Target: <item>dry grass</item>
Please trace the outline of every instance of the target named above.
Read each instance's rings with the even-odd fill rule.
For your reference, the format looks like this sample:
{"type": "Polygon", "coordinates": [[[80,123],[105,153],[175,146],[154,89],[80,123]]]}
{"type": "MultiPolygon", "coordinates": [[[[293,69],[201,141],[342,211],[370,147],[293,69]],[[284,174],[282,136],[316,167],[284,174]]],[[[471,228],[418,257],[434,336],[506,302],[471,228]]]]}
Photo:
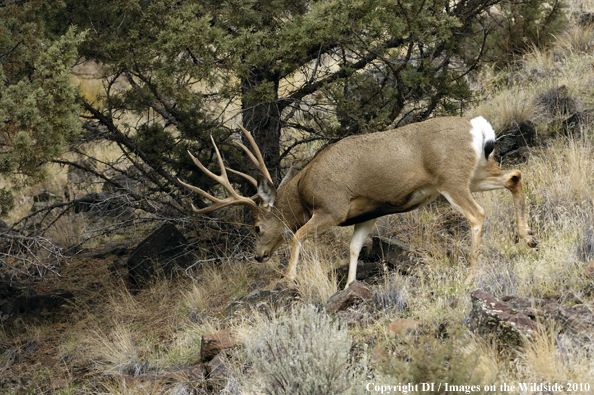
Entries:
{"type": "Polygon", "coordinates": [[[85,233],[87,224],[86,217],[72,213],[67,213],[58,219],[47,231],[46,235],[52,242],[66,250],[81,243],[85,238],[85,233]]]}
{"type": "MultiPolygon", "coordinates": [[[[256,311],[236,317],[225,316],[225,307],[255,289],[272,289],[285,268],[278,264],[288,260],[290,246],[288,242],[267,264],[261,265],[229,259],[202,265],[193,278],[159,281],[153,286],[134,294],[107,277],[100,279],[101,291],[89,306],[79,306],[78,321],[61,336],[57,353],[65,366],[83,366],[91,371],[97,392],[120,394],[148,394],[165,392],[166,388],[135,381],[124,382],[112,378],[116,374],[136,375],[200,363],[200,340],[202,335],[234,326],[241,344],[245,343],[276,319],[290,315],[282,309],[266,314],[256,311]]],[[[580,268],[594,253],[594,133],[587,124],[579,136],[549,141],[547,146],[535,149],[527,163],[520,165],[530,216],[530,224],[540,241],[540,250],[534,250],[516,241],[515,216],[511,195],[506,191],[487,192],[474,195],[487,214],[480,261],[482,270],[476,285],[498,296],[512,293],[532,297],[553,298],[561,302],[581,300],[592,303],[592,281],[585,278],[580,268]]],[[[379,343],[387,343],[394,355],[406,358],[410,344],[388,337],[386,327],[393,319],[403,317],[419,320],[430,338],[442,322],[461,324],[470,309],[469,289],[462,285],[467,276],[470,246],[466,221],[442,200],[418,211],[388,218],[382,230],[413,247],[423,258],[423,268],[409,277],[391,273],[376,289],[376,307],[371,320],[353,323],[348,330],[354,349],[361,353],[379,343]]],[[[588,109],[594,101],[590,96],[594,83],[593,58],[591,54],[592,29],[574,29],[559,37],[559,45],[547,50],[535,50],[526,55],[512,78],[506,78],[491,69],[483,85],[487,99],[467,115],[484,115],[498,130],[531,119],[539,124],[539,131],[546,131],[553,117],[542,112],[534,99],[552,88],[566,86],[568,94],[588,109]]],[[[474,370],[488,382],[500,383],[537,382],[589,382],[594,375],[593,341],[561,333],[553,327],[536,337],[515,354],[501,355],[497,346],[472,337],[464,338],[463,344],[456,346],[463,355],[478,355],[474,370]]],[[[320,306],[338,289],[333,269],[348,262],[348,246],[352,228],[334,230],[305,242],[297,270],[296,288],[300,296],[293,303],[293,307],[305,304],[320,306]]],[[[230,373],[237,394],[242,380],[252,379],[242,349],[233,354],[230,373]]],[[[59,225],[50,236],[65,246],[75,242],[73,233],[80,234],[85,225],[72,220],[59,225]]],[[[24,340],[41,343],[53,328],[31,327],[25,329],[24,340]]],[[[594,10],[594,1],[572,1],[570,7],[594,10]]],[[[105,157],[118,155],[109,147],[88,147],[105,157]]],[[[0,331],[0,341],[5,342],[9,336],[0,331]]],[[[24,197],[22,206],[32,204],[24,197]]],[[[0,369],[7,362],[0,359],[0,369]]]]}
{"type": "Polygon", "coordinates": [[[313,240],[305,243],[301,251],[296,280],[296,287],[304,303],[317,304],[325,304],[332,295],[337,292],[337,280],[333,270],[341,264],[340,260],[337,261],[332,255],[328,254],[332,249],[319,248],[320,245],[313,240]]]}
{"type": "Polygon", "coordinates": [[[524,350],[520,355],[520,360],[525,370],[525,374],[529,377],[534,378],[538,377],[540,381],[547,382],[561,382],[568,379],[568,368],[556,351],[556,345],[555,332],[554,327],[552,330],[537,334],[533,340],[528,343],[524,350]]]}
{"type": "Polygon", "coordinates": [[[89,342],[87,349],[89,356],[95,363],[99,365],[98,369],[107,374],[121,374],[135,376],[146,373],[152,369],[149,363],[141,358],[141,353],[139,347],[134,339],[133,331],[127,325],[120,323],[116,323],[109,331],[105,331],[98,328],[90,332],[89,342]]]}
{"type": "MultiPolygon", "coordinates": [[[[158,393],[168,389],[137,381],[123,382],[110,378],[114,374],[139,374],[199,363],[200,337],[205,333],[214,333],[231,326],[238,330],[240,342],[244,342],[270,322],[270,317],[256,312],[231,319],[221,314],[230,302],[248,293],[249,286],[264,276],[277,276],[284,270],[275,265],[287,258],[286,252],[269,265],[257,265],[229,260],[219,264],[204,265],[195,280],[162,281],[134,296],[123,288],[106,294],[104,305],[74,330],[62,344],[60,354],[63,360],[92,365],[102,391],[117,394],[158,393]]],[[[585,281],[579,270],[578,244],[592,218],[594,193],[591,180],[594,173],[593,146],[588,137],[557,142],[537,151],[521,169],[530,210],[531,223],[542,244],[538,252],[515,241],[515,224],[512,198],[507,191],[476,194],[476,198],[488,213],[483,243],[481,286],[497,295],[513,293],[538,297],[563,296],[569,290],[578,294],[585,281]]],[[[348,332],[357,346],[387,342],[396,354],[407,351],[386,336],[385,328],[392,319],[403,316],[421,321],[430,333],[443,321],[461,323],[469,309],[468,290],[462,285],[467,273],[469,242],[465,227],[458,225],[458,217],[446,203],[440,202],[414,213],[394,217],[386,222],[424,257],[425,267],[413,277],[393,275],[377,288],[378,311],[371,321],[353,326],[348,332]]],[[[478,356],[474,372],[484,377],[486,382],[505,383],[548,380],[570,380],[586,382],[594,367],[591,357],[574,346],[567,346],[553,332],[534,341],[511,361],[501,357],[495,347],[475,339],[465,344],[466,352],[478,356]]],[[[297,287],[301,296],[294,304],[323,304],[337,289],[332,269],[347,262],[350,229],[339,229],[305,243],[298,269],[297,287]]],[[[245,362],[240,351],[230,364],[235,383],[242,383],[245,362]]],[[[287,314],[280,310],[277,317],[287,314]]]]}
{"type": "Polygon", "coordinates": [[[589,53],[592,51],[594,43],[594,26],[582,26],[574,25],[557,37],[557,40],[555,46],[557,53],[567,56],[585,53],[589,53]]]}
{"type": "Polygon", "coordinates": [[[537,113],[538,108],[534,102],[534,93],[520,87],[515,87],[511,89],[500,91],[478,106],[468,112],[467,115],[472,116],[482,115],[490,121],[496,131],[500,131],[517,124],[533,119],[537,113]]]}

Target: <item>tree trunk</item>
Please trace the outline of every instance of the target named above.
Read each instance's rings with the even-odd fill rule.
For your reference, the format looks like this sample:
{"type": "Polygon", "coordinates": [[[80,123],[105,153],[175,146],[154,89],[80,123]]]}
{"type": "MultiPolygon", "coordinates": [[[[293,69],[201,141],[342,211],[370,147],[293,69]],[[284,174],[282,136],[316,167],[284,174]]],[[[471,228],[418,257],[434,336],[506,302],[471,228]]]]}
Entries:
{"type": "Polygon", "coordinates": [[[260,150],[275,185],[278,185],[280,178],[280,138],[281,136],[280,109],[277,104],[279,83],[278,78],[263,70],[251,70],[250,78],[242,80],[242,97],[243,125],[247,130],[251,132],[260,150]],[[270,81],[273,81],[274,96],[273,100],[264,102],[259,101],[258,98],[249,99],[251,90],[252,90],[262,83],[270,81]]]}

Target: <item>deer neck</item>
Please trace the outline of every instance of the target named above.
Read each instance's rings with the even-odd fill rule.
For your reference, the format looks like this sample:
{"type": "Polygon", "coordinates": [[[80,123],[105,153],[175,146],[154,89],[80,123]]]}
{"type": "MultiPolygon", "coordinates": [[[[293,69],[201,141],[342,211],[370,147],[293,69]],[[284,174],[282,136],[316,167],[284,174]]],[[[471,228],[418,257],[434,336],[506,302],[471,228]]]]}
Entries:
{"type": "Polygon", "coordinates": [[[285,224],[288,229],[294,232],[306,223],[311,216],[303,207],[300,200],[298,188],[299,174],[297,175],[280,187],[277,192],[277,196],[274,209],[277,211],[277,215],[285,224]]]}

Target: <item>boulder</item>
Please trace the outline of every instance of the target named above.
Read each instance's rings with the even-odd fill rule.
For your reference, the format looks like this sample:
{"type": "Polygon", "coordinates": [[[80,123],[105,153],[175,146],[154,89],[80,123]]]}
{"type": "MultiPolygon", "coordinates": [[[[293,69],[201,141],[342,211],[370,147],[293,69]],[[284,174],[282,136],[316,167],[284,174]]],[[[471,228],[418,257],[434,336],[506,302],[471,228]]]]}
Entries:
{"type": "Polygon", "coordinates": [[[591,120],[590,114],[586,112],[576,112],[561,122],[561,129],[562,133],[568,136],[573,135],[579,136],[581,133],[581,128],[585,125],[589,124],[591,120]]]}
{"type": "Polygon", "coordinates": [[[175,274],[177,270],[186,268],[192,263],[193,259],[192,249],[183,235],[173,224],[165,224],[156,230],[144,240],[133,250],[126,263],[130,282],[133,286],[141,288],[152,282],[160,276],[170,277],[175,274]]]}
{"type": "Polygon", "coordinates": [[[513,345],[521,344],[521,336],[529,336],[538,330],[553,324],[556,329],[588,341],[594,338],[594,306],[585,304],[569,305],[561,305],[556,302],[548,300],[511,295],[503,296],[500,301],[479,289],[471,293],[473,307],[466,321],[467,326],[479,333],[485,335],[496,335],[503,343],[513,345]]]}
{"type": "MultiPolygon", "coordinates": [[[[422,264],[422,260],[418,254],[409,246],[393,238],[373,235],[371,244],[363,249],[360,254],[360,260],[357,265],[356,281],[363,281],[369,284],[376,284],[382,281],[387,270],[392,270],[404,275],[410,275],[422,264]]],[[[349,265],[347,264],[336,269],[336,273],[339,287],[342,288],[346,283],[348,277],[349,265]]]]}
{"type": "Polygon", "coordinates": [[[231,375],[229,367],[229,363],[225,354],[226,353],[219,353],[209,362],[204,365],[208,374],[207,377],[207,387],[211,392],[208,393],[221,393],[227,384],[228,380],[231,375]]]}
{"type": "Polygon", "coordinates": [[[537,142],[536,139],[537,134],[535,126],[531,121],[525,121],[514,125],[503,131],[498,139],[494,153],[496,158],[500,161],[504,159],[511,160],[525,159],[528,151],[527,148],[535,146],[537,142]]]}
{"type": "Polygon", "coordinates": [[[348,288],[333,295],[328,301],[326,305],[326,310],[328,314],[333,314],[347,309],[352,306],[356,305],[373,298],[373,292],[363,283],[356,281],[351,283],[348,288]]]}
{"type": "MultiPolygon", "coordinates": [[[[359,261],[357,265],[357,269],[356,278],[357,281],[364,281],[367,283],[375,283],[381,279],[385,271],[385,267],[382,263],[378,262],[367,262],[359,261]]],[[[337,283],[339,288],[344,288],[348,279],[349,265],[347,264],[336,269],[337,283]]]]}
{"type": "Polygon", "coordinates": [[[497,339],[501,344],[509,346],[517,346],[522,345],[525,337],[530,337],[539,329],[539,325],[524,314],[515,310],[508,304],[498,300],[492,296],[481,290],[476,290],[471,293],[472,308],[468,316],[465,320],[465,324],[473,331],[484,337],[497,339]]]}
{"type": "Polygon", "coordinates": [[[371,249],[369,253],[369,257],[385,263],[388,269],[395,270],[404,275],[411,275],[417,267],[423,263],[419,255],[409,246],[395,239],[386,237],[377,236],[373,236],[371,249]]]}
{"type": "Polygon", "coordinates": [[[543,325],[550,325],[551,321],[555,323],[555,328],[559,329],[566,333],[570,333],[586,340],[594,338],[594,306],[589,304],[561,305],[553,301],[535,298],[531,298],[512,295],[501,297],[501,300],[509,305],[516,311],[527,316],[533,320],[543,325]]]}
{"type": "Polygon", "coordinates": [[[54,205],[58,203],[62,203],[63,199],[62,197],[49,191],[50,190],[45,190],[33,196],[33,204],[30,210],[30,214],[37,211],[54,205]]]}
{"type": "Polygon", "coordinates": [[[40,322],[54,319],[70,312],[66,306],[74,301],[74,294],[70,291],[58,289],[42,294],[37,293],[35,290],[20,283],[0,281],[0,323],[5,327],[12,327],[16,320],[27,322],[40,322]]]}
{"type": "Polygon", "coordinates": [[[272,290],[255,290],[251,292],[246,296],[239,299],[233,302],[226,308],[225,313],[228,316],[239,316],[250,313],[251,311],[256,310],[265,314],[274,313],[278,311],[282,311],[284,307],[292,303],[297,295],[297,292],[293,289],[276,289],[272,290]]]}
{"type": "Polygon", "coordinates": [[[220,332],[213,334],[203,334],[201,341],[201,349],[200,353],[203,361],[207,361],[211,360],[222,351],[235,347],[237,345],[236,332],[233,328],[228,328],[220,332]]]}

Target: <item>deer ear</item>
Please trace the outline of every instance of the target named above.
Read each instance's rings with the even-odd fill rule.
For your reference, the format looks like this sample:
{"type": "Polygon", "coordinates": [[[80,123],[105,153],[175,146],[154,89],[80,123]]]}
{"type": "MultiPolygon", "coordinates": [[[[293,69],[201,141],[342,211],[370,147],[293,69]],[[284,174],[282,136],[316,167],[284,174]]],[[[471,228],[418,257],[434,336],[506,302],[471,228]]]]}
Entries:
{"type": "Polygon", "coordinates": [[[258,180],[258,196],[261,198],[262,202],[261,204],[263,208],[268,208],[273,206],[276,198],[276,189],[272,183],[265,177],[259,175],[258,180]]]}
{"type": "Polygon", "coordinates": [[[279,185],[277,189],[279,189],[282,187],[292,179],[299,171],[292,165],[289,169],[279,185]]]}

